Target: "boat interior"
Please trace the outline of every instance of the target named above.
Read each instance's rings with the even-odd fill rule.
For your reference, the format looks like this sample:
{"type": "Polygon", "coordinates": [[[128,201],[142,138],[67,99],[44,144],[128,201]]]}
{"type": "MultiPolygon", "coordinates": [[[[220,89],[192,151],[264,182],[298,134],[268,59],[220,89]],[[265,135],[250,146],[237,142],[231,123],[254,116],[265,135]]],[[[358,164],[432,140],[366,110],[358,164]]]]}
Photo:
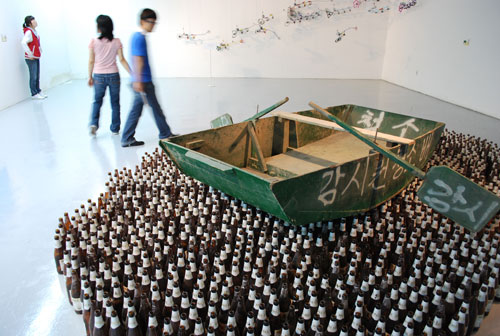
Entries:
{"type": "MultiPolygon", "coordinates": [[[[268,174],[272,176],[280,176],[286,178],[309,173],[323,168],[335,166],[364,157],[368,156],[372,149],[367,145],[347,132],[339,131],[331,131],[333,133],[303,146],[284,148],[282,153],[281,153],[264,158],[267,168],[268,174]]],[[[256,169],[260,170],[260,167],[254,165],[251,169],[256,169]]]]}
{"type": "MultiPolygon", "coordinates": [[[[275,181],[305,174],[329,167],[333,167],[368,156],[375,152],[372,148],[333,122],[325,119],[322,115],[315,111],[306,111],[297,113],[277,112],[271,113],[271,117],[267,117],[256,120],[208,130],[174,138],[170,141],[187,148],[224,162],[271,181],[275,181]]],[[[392,148],[401,144],[405,145],[413,143],[414,140],[372,130],[356,129],[373,140],[380,146],[387,148],[392,148]]]]}

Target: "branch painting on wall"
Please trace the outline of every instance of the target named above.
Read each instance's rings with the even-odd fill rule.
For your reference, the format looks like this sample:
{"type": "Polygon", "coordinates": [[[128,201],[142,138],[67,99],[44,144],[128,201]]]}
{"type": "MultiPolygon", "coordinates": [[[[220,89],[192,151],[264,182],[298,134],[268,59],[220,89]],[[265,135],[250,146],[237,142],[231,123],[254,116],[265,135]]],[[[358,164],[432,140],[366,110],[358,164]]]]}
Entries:
{"type": "Polygon", "coordinates": [[[185,33],[184,28],[182,34],[180,34],[178,35],[178,39],[182,39],[184,40],[198,42],[202,42],[203,37],[208,35],[209,33],[210,35],[210,30],[208,30],[204,33],[185,33]]]}
{"type": "MultiPolygon", "coordinates": [[[[285,13],[283,20],[277,19],[273,14],[265,15],[264,10],[261,17],[252,25],[242,28],[238,24],[231,32],[231,41],[221,40],[215,46],[216,51],[224,51],[229,49],[233,46],[245,43],[244,37],[250,34],[268,34],[280,40],[280,37],[276,31],[268,28],[272,21],[276,22],[283,22],[286,27],[302,24],[306,22],[318,21],[322,18],[334,20],[337,16],[350,14],[356,12],[363,12],[373,14],[382,14],[387,12],[393,7],[397,7],[400,13],[413,7],[417,4],[417,0],[402,1],[398,0],[360,0],[346,1],[324,0],[308,0],[299,2],[295,1],[282,11],[285,13]],[[336,5],[341,2],[343,5],[336,5]]],[[[190,42],[196,42],[203,43],[203,41],[210,32],[194,34],[192,33],[185,33],[183,29],[183,33],[178,35],[178,38],[190,42]]],[[[349,30],[357,30],[358,26],[352,26],[340,31],[337,28],[335,43],[341,42],[346,37],[349,30]]]]}
{"type": "Polygon", "coordinates": [[[400,2],[399,7],[399,12],[403,12],[401,11],[406,10],[416,5],[417,1],[418,0],[410,0],[412,1],[404,2],[400,2]]]}
{"type": "Polygon", "coordinates": [[[266,24],[270,21],[274,19],[274,15],[272,14],[267,15],[263,14],[253,25],[243,28],[236,27],[232,31],[232,36],[233,40],[230,42],[225,42],[224,40],[216,45],[216,51],[222,51],[227,50],[233,45],[237,44],[241,44],[245,42],[243,36],[251,33],[258,34],[267,34],[268,32],[274,35],[277,39],[281,39],[276,32],[266,27],[266,24]]]}
{"type": "Polygon", "coordinates": [[[273,13],[266,16],[267,15],[262,14],[261,18],[258,19],[256,23],[248,27],[241,29],[237,27],[232,31],[232,37],[235,38],[241,35],[244,35],[248,33],[255,27],[257,27],[253,32],[257,34],[258,33],[265,33],[270,32],[274,34],[279,40],[280,38],[276,32],[265,27],[265,26],[270,20],[274,19],[273,13]]]}
{"type": "Polygon", "coordinates": [[[347,31],[351,30],[352,29],[356,30],[359,28],[356,26],[352,27],[349,27],[340,32],[338,30],[337,33],[337,39],[333,42],[337,43],[341,41],[346,35],[347,31]]]}

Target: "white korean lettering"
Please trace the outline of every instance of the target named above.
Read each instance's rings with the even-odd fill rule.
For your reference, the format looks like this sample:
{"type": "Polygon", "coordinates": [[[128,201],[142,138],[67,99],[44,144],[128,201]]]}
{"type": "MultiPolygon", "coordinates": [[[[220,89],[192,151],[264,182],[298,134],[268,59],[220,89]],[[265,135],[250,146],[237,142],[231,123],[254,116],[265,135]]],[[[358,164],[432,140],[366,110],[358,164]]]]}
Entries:
{"type": "Polygon", "coordinates": [[[379,116],[375,118],[375,114],[369,110],[367,110],[365,114],[361,116],[361,119],[356,123],[358,124],[362,124],[365,128],[370,129],[378,129],[381,125],[384,119],[385,113],[386,112],[380,112],[379,116]]]}
{"type": "Polygon", "coordinates": [[[450,209],[450,205],[447,203],[435,197],[424,196],[424,200],[434,209],[438,211],[443,213],[447,213],[450,209]]]}
{"type": "Polygon", "coordinates": [[[347,185],[342,192],[341,195],[345,195],[343,194],[348,190],[352,183],[355,183],[358,190],[359,190],[360,186],[359,182],[356,178],[356,176],[360,167],[361,162],[358,162],[356,166],[355,171],[347,185]]]}
{"type": "Polygon", "coordinates": [[[416,119],[414,118],[412,118],[400,124],[396,125],[393,126],[392,129],[397,129],[401,128],[401,132],[400,137],[404,137],[405,136],[408,129],[410,128],[417,132],[420,130],[414,124],[414,123],[416,119]]]}
{"type": "MultiPolygon", "coordinates": [[[[437,179],[432,182],[441,189],[436,189],[428,188],[426,197],[424,195],[424,200],[432,207],[438,211],[445,213],[452,211],[465,214],[468,216],[469,221],[475,223],[476,221],[475,212],[483,206],[483,201],[477,201],[475,205],[470,206],[463,193],[466,191],[466,187],[462,185],[458,185],[455,190],[441,179],[437,179]],[[441,197],[446,199],[440,199],[436,197],[441,197]]],[[[498,202],[493,202],[479,220],[481,222],[487,219],[489,215],[486,214],[493,211],[498,206],[498,202]]]]}
{"type": "Polygon", "coordinates": [[[377,167],[376,171],[372,174],[373,179],[369,182],[368,186],[374,190],[379,190],[385,188],[385,183],[383,184],[377,185],[375,184],[379,182],[381,176],[382,178],[383,176],[382,181],[384,181],[388,168],[389,164],[389,160],[385,157],[383,157],[381,162],[377,167]]]}
{"type": "Polygon", "coordinates": [[[335,169],[335,171],[331,170],[324,173],[322,177],[323,179],[327,178],[327,181],[321,190],[319,195],[318,200],[322,202],[324,206],[332,204],[335,200],[337,192],[337,189],[336,189],[341,178],[345,176],[345,174],[341,173],[340,166],[335,169]],[[332,187],[329,190],[328,187],[334,178],[334,172],[335,174],[335,180],[332,187]]]}
{"type": "Polygon", "coordinates": [[[475,211],[482,206],[483,202],[482,201],[478,201],[475,206],[468,208],[463,209],[459,208],[456,207],[452,208],[452,210],[463,213],[465,213],[468,215],[471,222],[475,222],[475,220],[474,211],[475,211]]]}
{"type": "Polygon", "coordinates": [[[451,187],[449,186],[443,181],[439,179],[437,179],[433,181],[437,186],[442,188],[445,190],[443,191],[436,191],[433,189],[429,189],[427,193],[430,195],[437,196],[449,197],[450,196],[453,194],[453,191],[451,187]]]}

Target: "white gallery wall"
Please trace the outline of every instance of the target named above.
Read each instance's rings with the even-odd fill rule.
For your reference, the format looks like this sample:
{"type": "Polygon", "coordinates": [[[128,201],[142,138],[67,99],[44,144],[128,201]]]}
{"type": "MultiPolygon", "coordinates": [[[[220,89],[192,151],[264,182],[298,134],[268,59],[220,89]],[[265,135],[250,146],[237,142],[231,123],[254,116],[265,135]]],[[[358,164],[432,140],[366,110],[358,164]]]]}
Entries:
{"type": "MultiPolygon", "coordinates": [[[[129,37],[137,28],[137,17],[140,9],[148,6],[156,10],[159,16],[156,30],[149,38],[153,69],[157,77],[252,77],[279,78],[352,78],[377,79],[381,77],[389,14],[371,14],[367,12],[368,5],[349,13],[328,18],[324,11],[319,19],[298,24],[285,25],[287,18],[286,8],[294,2],[289,0],[266,1],[262,0],[217,0],[149,1],[123,0],[102,1],[93,0],[79,3],[66,2],[66,11],[79,13],[71,19],[78,29],[72,30],[73,39],[81,43],[70,48],[71,66],[76,77],[86,77],[87,51],[88,42],[95,34],[95,17],[102,13],[110,15],[115,23],[116,35],[120,37],[125,46],[125,55],[129,55],[129,37]],[[267,15],[273,14],[274,18],[264,26],[275,32],[254,33],[258,26],[253,26],[247,34],[232,38],[232,32],[236,27],[245,28],[254,25],[263,13],[267,15]],[[187,33],[210,33],[195,41],[182,40],[177,37],[183,30],[187,33]],[[337,30],[341,31],[352,26],[357,26],[359,30],[350,30],[340,43],[334,42],[337,37],[337,30]],[[231,44],[228,50],[216,51],[216,45],[223,41],[231,44]]],[[[307,12],[333,7],[331,1],[317,1],[303,11],[307,12]]],[[[337,8],[352,6],[352,0],[335,1],[337,8]]]]}
{"type": "Polygon", "coordinates": [[[494,117],[500,118],[500,1],[494,0],[471,1],[467,0],[445,0],[419,1],[417,6],[403,13],[393,13],[389,22],[384,65],[382,78],[388,81],[494,117]]]}
{"type": "MultiPolygon", "coordinates": [[[[0,11],[0,34],[8,33],[8,43],[0,43],[0,109],[28,97],[27,71],[19,41],[22,35],[20,26],[27,10],[38,19],[44,52],[42,60],[42,89],[53,86],[68,78],[87,78],[88,46],[90,39],[96,36],[95,19],[100,13],[110,15],[114,20],[116,36],[122,40],[126,57],[130,55],[129,40],[131,34],[138,29],[138,14],[143,7],[150,7],[157,11],[159,18],[155,32],[148,37],[154,77],[210,77],[377,79],[382,79],[418,91],[500,118],[497,81],[500,77],[496,59],[499,51],[499,43],[495,33],[500,32],[500,1],[484,0],[479,3],[462,0],[419,0],[416,6],[400,13],[397,9],[398,0],[361,1],[361,6],[348,13],[327,18],[324,11],[319,19],[286,25],[286,8],[293,4],[294,0],[144,0],[91,0],[83,2],[55,0],[48,0],[42,4],[34,0],[24,0],[7,4],[7,11],[0,11]],[[264,26],[271,31],[256,34],[254,25],[247,34],[232,38],[232,32],[236,27],[243,28],[253,26],[262,14],[275,16],[264,26]],[[182,33],[206,33],[210,29],[210,33],[195,41],[180,40],[177,36],[182,33]],[[390,5],[392,10],[377,14],[368,12],[375,2],[378,8],[390,5]],[[341,42],[335,43],[337,32],[351,27],[341,42]],[[228,50],[216,51],[216,45],[222,42],[230,43],[228,50]],[[462,44],[467,38],[470,46],[462,44]]],[[[326,8],[352,7],[353,0],[313,0],[313,6],[303,9],[304,13],[326,8]]],[[[121,67],[122,77],[128,77],[121,67]]]]}

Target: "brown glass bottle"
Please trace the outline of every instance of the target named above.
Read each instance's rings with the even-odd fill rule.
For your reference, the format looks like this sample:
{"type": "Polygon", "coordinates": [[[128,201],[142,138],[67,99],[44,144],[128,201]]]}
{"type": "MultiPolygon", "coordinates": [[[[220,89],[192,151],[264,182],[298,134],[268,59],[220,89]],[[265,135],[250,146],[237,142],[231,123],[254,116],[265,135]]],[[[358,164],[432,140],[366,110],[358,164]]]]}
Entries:
{"type": "Polygon", "coordinates": [[[301,317],[299,317],[297,321],[297,323],[295,327],[294,335],[301,335],[301,334],[306,332],[306,329],[307,331],[304,321],[305,320],[301,317]]]}
{"type": "Polygon", "coordinates": [[[209,318],[208,324],[208,328],[212,328],[212,332],[214,336],[219,336],[223,335],[223,333],[221,329],[218,321],[216,312],[211,312],[209,318]]]}
{"type": "MultiPolygon", "coordinates": [[[[239,328],[241,333],[247,319],[247,312],[245,306],[245,301],[243,297],[244,296],[239,296],[237,302],[237,307],[235,313],[236,323],[235,328],[236,326],[239,328]]],[[[253,317],[253,313],[252,311],[252,315],[253,317]]]]}
{"type": "Polygon", "coordinates": [[[83,313],[82,315],[84,323],[87,336],[91,335],[92,332],[93,334],[93,329],[91,329],[90,323],[91,313],[92,315],[91,308],[91,302],[90,297],[88,294],[84,294],[83,303],[83,313]]]}
{"type": "Polygon", "coordinates": [[[459,336],[460,334],[460,326],[458,314],[455,314],[450,322],[451,323],[447,326],[446,333],[449,336],[459,336]]]}
{"type": "Polygon", "coordinates": [[[465,305],[468,307],[468,323],[466,333],[467,336],[469,336],[473,333],[473,329],[475,325],[475,322],[477,318],[477,297],[479,293],[476,292],[474,296],[473,294],[469,299],[467,296],[464,300],[465,305]]]}
{"type": "Polygon", "coordinates": [[[144,335],[139,324],[135,314],[134,311],[129,311],[128,315],[127,324],[127,331],[126,335],[129,336],[142,336],[144,335]]]}
{"type": "Polygon", "coordinates": [[[244,325],[242,326],[237,325],[241,331],[241,334],[244,335],[250,332],[250,329],[253,333],[254,332],[256,327],[256,323],[253,311],[251,311],[247,313],[247,317],[244,325]]]}
{"type": "Polygon", "coordinates": [[[280,309],[279,300],[275,299],[272,306],[270,318],[270,324],[273,335],[280,334],[281,334],[282,326],[281,314],[280,309]]]}
{"type": "Polygon", "coordinates": [[[434,317],[432,324],[432,329],[433,329],[432,333],[435,334],[439,333],[440,332],[444,329],[444,314],[443,312],[439,310],[434,317]]]}
{"type": "Polygon", "coordinates": [[[159,323],[156,316],[153,311],[150,311],[148,317],[148,322],[147,327],[146,336],[151,336],[158,335],[161,329],[159,327],[159,323]]]}
{"type": "Polygon", "coordinates": [[[73,306],[73,308],[77,314],[82,314],[83,312],[82,308],[81,293],[81,282],[77,273],[74,269],[71,272],[71,286],[70,290],[71,294],[71,299],[73,306]]]}
{"type": "Polygon", "coordinates": [[[228,326],[226,336],[238,336],[237,331],[236,333],[235,327],[231,324],[229,325],[228,326]]]}
{"type": "Polygon", "coordinates": [[[230,309],[229,295],[225,294],[222,299],[221,309],[220,309],[218,317],[218,321],[220,328],[221,332],[225,332],[226,331],[228,316],[230,309]]]}
{"type": "Polygon", "coordinates": [[[136,318],[143,334],[145,334],[147,328],[149,316],[149,312],[151,311],[151,305],[148,296],[149,292],[142,292],[140,302],[139,309],[136,318]]]}
{"type": "Polygon", "coordinates": [[[110,336],[125,336],[125,329],[120,320],[119,316],[116,311],[113,310],[111,314],[111,319],[109,333],[110,336]]]}
{"type": "Polygon", "coordinates": [[[492,272],[488,280],[488,301],[485,312],[485,316],[487,316],[488,315],[490,311],[495,298],[496,289],[498,286],[498,281],[496,273],[492,272]]]}
{"type": "Polygon", "coordinates": [[[106,329],[106,325],[104,319],[103,319],[101,310],[97,309],[95,311],[94,320],[94,324],[92,336],[104,336],[108,335],[108,330],[106,329]]]}
{"type": "Polygon", "coordinates": [[[167,333],[170,335],[173,335],[173,329],[171,323],[171,321],[169,317],[165,317],[163,321],[163,326],[162,330],[164,334],[167,333]]]}
{"type": "Polygon", "coordinates": [[[63,257],[64,249],[62,245],[61,240],[59,235],[55,235],[54,237],[55,243],[54,254],[54,258],[56,266],[57,273],[62,275],[63,274],[64,266],[64,262],[63,257]]]}
{"type": "Polygon", "coordinates": [[[200,317],[199,316],[196,320],[193,332],[191,333],[194,334],[196,336],[200,336],[205,335],[205,330],[202,321],[200,317]]]}
{"type": "Polygon", "coordinates": [[[196,302],[197,301],[193,300],[190,305],[189,312],[187,316],[188,324],[188,325],[186,328],[186,330],[190,333],[192,333],[194,330],[196,319],[199,317],[198,312],[196,306],[196,302]]]}
{"type": "Polygon", "coordinates": [[[381,316],[381,307],[380,303],[377,303],[375,306],[373,311],[369,318],[368,318],[365,326],[370,332],[374,332],[377,324],[381,316]]]}
{"type": "Polygon", "coordinates": [[[180,324],[180,316],[179,309],[177,305],[174,305],[172,309],[172,312],[170,320],[171,320],[172,332],[172,334],[177,334],[180,324]]]}
{"type": "Polygon", "coordinates": [[[392,307],[392,308],[386,322],[385,329],[387,333],[391,334],[395,327],[399,322],[399,312],[397,307],[392,307]]]}
{"type": "Polygon", "coordinates": [[[487,286],[483,284],[480,289],[479,294],[477,298],[477,317],[474,324],[474,331],[478,330],[480,326],[485,315],[486,308],[488,300],[488,291],[487,293],[488,288],[487,286]]]}
{"type": "Polygon", "coordinates": [[[152,326],[147,327],[146,336],[157,336],[159,335],[156,327],[152,326]]]}
{"type": "Polygon", "coordinates": [[[151,311],[155,316],[158,320],[158,323],[161,323],[161,320],[160,320],[163,315],[162,316],[164,306],[164,302],[162,298],[162,296],[159,290],[158,286],[154,285],[152,288],[151,297],[151,311]]]}

